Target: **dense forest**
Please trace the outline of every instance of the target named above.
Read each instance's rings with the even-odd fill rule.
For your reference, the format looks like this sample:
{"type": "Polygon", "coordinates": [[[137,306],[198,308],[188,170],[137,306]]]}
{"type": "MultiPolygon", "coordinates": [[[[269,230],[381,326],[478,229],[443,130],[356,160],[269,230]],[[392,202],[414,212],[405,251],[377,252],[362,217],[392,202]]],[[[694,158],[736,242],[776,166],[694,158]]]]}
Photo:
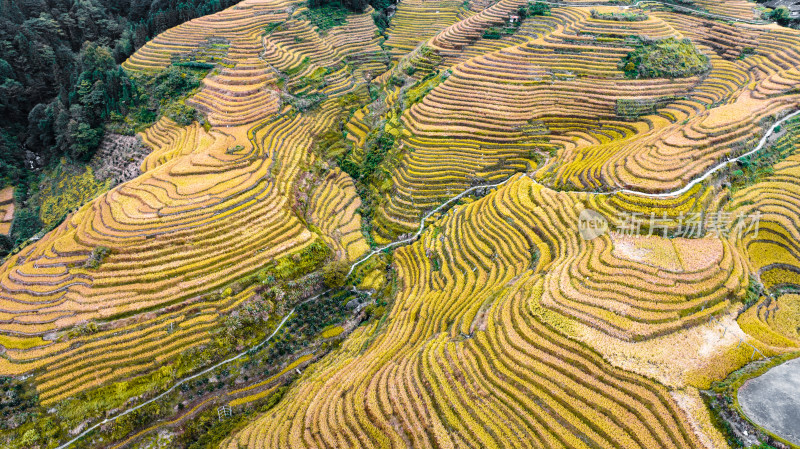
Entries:
{"type": "Polygon", "coordinates": [[[162,31],[196,17],[212,13],[232,5],[237,0],[1,0],[0,5],[0,114],[5,119],[0,126],[0,184],[22,184],[31,170],[41,167],[64,155],[84,160],[92,155],[103,134],[103,123],[114,113],[124,113],[137,99],[132,82],[118,65],[137,48],[162,31]]]}

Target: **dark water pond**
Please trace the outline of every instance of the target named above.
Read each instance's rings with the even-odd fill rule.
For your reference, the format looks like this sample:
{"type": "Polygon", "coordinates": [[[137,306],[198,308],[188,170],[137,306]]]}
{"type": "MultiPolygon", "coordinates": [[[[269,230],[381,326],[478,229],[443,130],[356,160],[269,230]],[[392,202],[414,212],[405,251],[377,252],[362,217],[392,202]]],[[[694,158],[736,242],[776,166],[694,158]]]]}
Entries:
{"type": "Polygon", "coordinates": [[[774,367],[759,377],[747,380],[738,392],[738,400],[744,413],[755,423],[790,442],[800,445],[800,357],[774,367]]]}

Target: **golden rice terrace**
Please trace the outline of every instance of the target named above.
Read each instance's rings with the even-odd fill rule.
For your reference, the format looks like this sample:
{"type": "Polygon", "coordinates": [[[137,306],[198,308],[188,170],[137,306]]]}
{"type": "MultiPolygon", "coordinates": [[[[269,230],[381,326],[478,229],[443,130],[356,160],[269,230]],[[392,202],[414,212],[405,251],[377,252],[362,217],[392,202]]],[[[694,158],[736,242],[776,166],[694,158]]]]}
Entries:
{"type": "MultiPolygon", "coordinates": [[[[57,226],[13,251],[0,265],[0,382],[7,394],[0,398],[0,446],[11,448],[347,448],[655,448],[798,447],[800,440],[744,414],[735,389],[800,351],[800,31],[771,22],[766,6],[744,0],[530,2],[526,0],[407,0],[345,12],[342,5],[276,0],[244,0],[226,10],[186,22],[149,40],[121,65],[133,77],[155,77],[171,66],[208,68],[208,73],[180,106],[197,112],[188,126],[165,115],[136,135],[149,150],[136,178],[95,190],[57,226]]],[[[0,234],[8,234],[16,214],[12,187],[0,191],[0,234]]]]}

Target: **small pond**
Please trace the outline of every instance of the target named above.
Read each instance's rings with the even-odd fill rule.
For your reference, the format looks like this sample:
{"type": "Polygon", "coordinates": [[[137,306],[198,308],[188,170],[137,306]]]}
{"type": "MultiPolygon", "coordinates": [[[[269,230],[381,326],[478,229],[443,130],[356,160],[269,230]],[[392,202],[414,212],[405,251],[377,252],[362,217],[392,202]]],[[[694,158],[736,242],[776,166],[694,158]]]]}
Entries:
{"type": "Polygon", "coordinates": [[[800,358],[796,358],[775,367],[758,377],[746,381],[738,392],[738,400],[745,415],[752,421],[776,435],[790,442],[800,445],[800,358]]]}

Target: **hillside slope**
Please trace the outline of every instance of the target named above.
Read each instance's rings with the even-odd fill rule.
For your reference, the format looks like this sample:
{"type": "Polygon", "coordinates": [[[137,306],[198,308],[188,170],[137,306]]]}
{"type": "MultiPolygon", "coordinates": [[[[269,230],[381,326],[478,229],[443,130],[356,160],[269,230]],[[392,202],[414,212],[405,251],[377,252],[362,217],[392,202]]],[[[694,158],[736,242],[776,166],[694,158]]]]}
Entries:
{"type": "Polygon", "coordinates": [[[0,265],[0,374],[29,381],[38,405],[64,421],[47,443],[85,437],[97,445],[134,441],[154,429],[194,425],[181,421],[205,409],[219,424],[203,429],[225,448],[310,447],[723,447],[727,445],[697,393],[754,358],[794,353],[800,343],[794,291],[800,283],[796,150],[800,144],[800,122],[782,119],[800,108],[800,32],[756,21],[751,2],[694,2],[699,14],[657,3],[646,9],[574,4],[563,7],[509,0],[495,2],[401,1],[386,30],[376,28],[371,7],[326,30],[316,27],[305,4],[287,0],[245,0],[229,9],[174,27],[149,42],[121,65],[129,72],[152,76],[175,64],[214,67],[183,107],[195,108],[205,120],[184,126],[164,116],[139,136],[151,150],[137,178],[118,185],[69,215],[62,224],[0,265]],[[147,418],[125,420],[126,411],[165,392],[179,397],[147,418]],[[608,232],[588,240],[580,227],[588,213],[625,232],[608,232]],[[319,330],[305,319],[334,322],[303,306],[317,302],[340,320],[319,330]],[[288,349],[268,338],[319,334],[288,349]],[[197,372],[200,394],[173,388],[197,372]],[[760,228],[737,229],[739,215],[760,218],[760,228]],[[237,419],[225,422],[217,407],[228,405],[237,419]],[[722,331],[722,322],[734,327],[738,340],[722,331]],[[253,378],[247,366],[268,362],[253,378]],[[698,63],[692,67],[664,67],[675,61],[698,63]],[[713,170],[713,175],[690,188],[684,186],[713,170]]]}

